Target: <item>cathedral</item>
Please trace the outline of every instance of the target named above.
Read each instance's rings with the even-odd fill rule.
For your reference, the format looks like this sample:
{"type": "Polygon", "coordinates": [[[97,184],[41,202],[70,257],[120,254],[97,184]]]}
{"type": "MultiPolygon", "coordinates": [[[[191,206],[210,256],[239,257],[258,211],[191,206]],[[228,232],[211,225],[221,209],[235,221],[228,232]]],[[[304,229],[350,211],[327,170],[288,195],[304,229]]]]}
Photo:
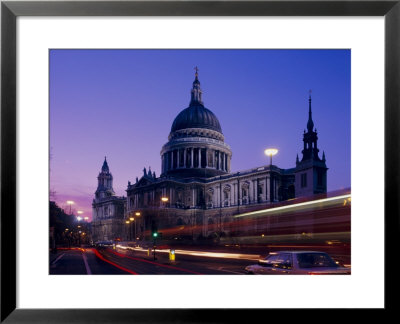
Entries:
{"type": "Polygon", "coordinates": [[[307,130],[304,129],[302,158],[296,157],[296,166],[289,169],[282,169],[272,163],[255,168],[232,173],[231,168],[232,151],[225,140],[219,120],[212,111],[204,106],[197,68],[196,71],[189,106],[178,114],[173,122],[167,143],[161,147],[161,173],[159,177],[149,169],[144,168],[142,177],[136,179],[135,183],[128,182],[126,197],[116,197],[112,187],[112,178],[106,159],[98,177],[98,185],[92,205],[93,209],[92,227],[94,241],[121,239],[127,241],[130,237],[127,230],[128,219],[134,219],[136,239],[149,239],[151,231],[160,231],[165,239],[178,239],[178,228],[190,226],[190,239],[194,240],[233,235],[236,230],[231,226],[234,221],[233,216],[241,213],[268,208],[281,201],[327,192],[327,170],[324,152],[320,158],[317,144],[318,138],[312,117],[311,94],[309,100],[307,130]]]}

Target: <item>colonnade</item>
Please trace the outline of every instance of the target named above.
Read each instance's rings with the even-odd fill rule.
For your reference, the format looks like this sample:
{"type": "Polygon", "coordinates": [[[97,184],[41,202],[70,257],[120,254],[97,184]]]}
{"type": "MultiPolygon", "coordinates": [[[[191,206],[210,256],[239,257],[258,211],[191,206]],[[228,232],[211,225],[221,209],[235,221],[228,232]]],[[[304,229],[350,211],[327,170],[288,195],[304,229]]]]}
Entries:
{"type": "Polygon", "coordinates": [[[222,151],[208,148],[196,147],[190,147],[188,148],[181,148],[172,150],[167,152],[163,154],[162,159],[162,173],[172,170],[186,168],[212,168],[216,170],[222,170],[220,171],[230,172],[230,158],[228,154],[222,151]]]}

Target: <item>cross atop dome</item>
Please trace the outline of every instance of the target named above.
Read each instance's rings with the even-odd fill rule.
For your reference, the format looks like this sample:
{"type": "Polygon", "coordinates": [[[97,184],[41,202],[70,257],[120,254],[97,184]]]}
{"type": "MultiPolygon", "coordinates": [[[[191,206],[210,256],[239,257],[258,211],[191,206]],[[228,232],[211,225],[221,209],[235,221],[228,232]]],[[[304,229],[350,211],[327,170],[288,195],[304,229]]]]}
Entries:
{"type": "Polygon", "coordinates": [[[193,83],[193,87],[191,91],[191,99],[190,106],[192,106],[203,105],[202,98],[201,99],[202,93],[202,91],[200,87],[200,83],[198,79],[198,68],[197,66],[193,69],[195,69],[195,79],[193,83]]]}

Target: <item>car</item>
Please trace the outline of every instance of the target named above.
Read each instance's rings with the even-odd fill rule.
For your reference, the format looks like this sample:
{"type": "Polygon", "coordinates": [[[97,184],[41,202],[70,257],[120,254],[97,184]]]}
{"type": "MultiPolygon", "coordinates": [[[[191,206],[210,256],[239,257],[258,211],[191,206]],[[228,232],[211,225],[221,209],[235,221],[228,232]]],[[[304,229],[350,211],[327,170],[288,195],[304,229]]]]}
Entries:
{"type": "Polygon", "coordinates": [[[112,241],[97,241],[95,244],[96,247],[101,248],[110,247],[114,244],[113,243],[112,241]]]}
{"type": "Polygon", "coordinates": [[[267,257],[259,260],[258,264],[250,265],[245,268],[245,272],[248,274],[289,274],[312,275],[324,275],[351,274],[351,268],[342,267],[337,263],[325,252],[311,251],[278,251],[276,252],[270,252],[267,257]]]}

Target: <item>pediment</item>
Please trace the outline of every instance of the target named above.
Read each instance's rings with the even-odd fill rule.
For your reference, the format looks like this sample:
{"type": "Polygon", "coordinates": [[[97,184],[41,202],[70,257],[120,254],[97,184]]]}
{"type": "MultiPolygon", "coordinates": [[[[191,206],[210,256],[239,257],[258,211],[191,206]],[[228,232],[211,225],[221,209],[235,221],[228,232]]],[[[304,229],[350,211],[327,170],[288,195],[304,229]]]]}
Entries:
{"type": "Polygon", "coordinates": [[[136,185],[136,187],[141,187],[149,185],[155,182],[153,180],[148,178],[148,177],[143,176],[138,182],[136,185]]]}

